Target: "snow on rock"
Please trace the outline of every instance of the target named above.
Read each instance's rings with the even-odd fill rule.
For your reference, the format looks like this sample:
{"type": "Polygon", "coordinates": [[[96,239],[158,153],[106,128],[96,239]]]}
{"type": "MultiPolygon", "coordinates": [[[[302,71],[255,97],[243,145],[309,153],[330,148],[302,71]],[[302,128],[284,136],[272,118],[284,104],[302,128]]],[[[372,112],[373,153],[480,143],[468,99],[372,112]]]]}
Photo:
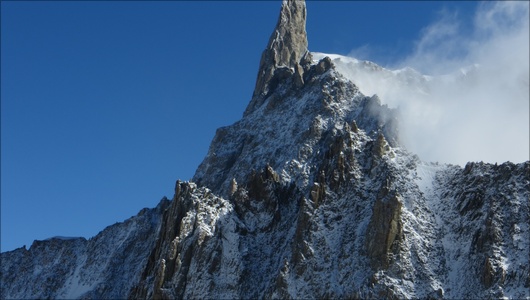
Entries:
{"type": "Polygon", "coordinates": [[[320,61],[313,63],[305,74],[305,85],[299,89],[290,78],[279,85],[263,103],[235,124],[218,130],[207,156],[194,177],[198,184],[182,183],[173,204],[179,207],[165,217],[178,229],[171,234],[159,237],[160,246],[132,297],[203,298],[214,297],[233,298],[454,298],[499,297],[528,298],[528,257],[521,254],[529,242],[521,233],[527,233],[528,202],[520,201],[529,197],[528,164],[494,166],[486,164],[469,164],[466,168],[420,161],[418,157],[403,149],[396,138],[393,111],[381,104],[377,97],[366,97],[333,67],[319,69],[320,61]],[[172,261],[170,241],[178,234],[177,267],[167,270],[172,261]],[[203,206],[225,208],[210,211],[209,225],[205,225],[205,219],[197,219],[203,206]],[[184,216],[193,216],[194,230],[190,230],[184,216]],[[499,230],[513,233],[503,241],[498,235],[499,230]],[[202,238],[201,230],[209,226],[207,239],[202,238]],[[157,271],[164,262],[164,274],[157,271]],[[504,220],[519,220],[512,225],[504,220]],[[514,202],[506,206],[502,201],[514,202]]]}
{"type": "Polygon", "coordinates": [[[22,248],[1,254],[1,277],[2,287],[0,296],[4,299],[31,299],[54,298],[66,299],[85,298],[124,298],[138,279],[147,257],[154,245],[154,238],[160,224],[160,215],[169,202],[163,199],[155,209],[143,209],[138,215],[123,222],[110,226],[91,239],[54,237],[41,241],[34,241],[29,250],[22,248]]]}
{"type": "Polygon", "coordinates": [[[360,60],[350,57],[334,54],[316,53],[312,53],[315,62],[327,56],[331,58],[338,72],[357,85],[362,93],[366,95],[372,95],[376,94],[382,99],[384,99],[385,103],[394,108],[399,104],[405,103],[402,99],[415,98],[423,98],[430,93],[431,86],[430,83],[434,77],[421,74],[416,70],[407,67],[402,69],[392,70],[384,68],[372,62],[360,60]]]}
{"type": "MultiPolygon", "coordinates": [[[[192,182],[176,182],[174,199],[162,201],[156,209],[142,210],[136,217],[109,227],[90,240],[54,238],[35,242],[29,250],[22,248],[1,254],[2,298],[153,298],[161,299],[223,298],[398,298],[459,299],[482,298],[530,299],[529,234],[530,162],[515,164],[468,163],[465,167],[424,162],[403,147],[398,138],[399,121],[395,110],[383,105],[379,95],[367,96],[363,93],[363,78],[346,70],[345,66],[353,66],[367,74],[412,88],[411,93],[422,93],[423,83],[430,79],[410,69],[394,71],[385,70],[372,63],[336,56],[313,53],[314,60],[303,64],[304,72],[274,71],[265,92],[260,89],[241,120],[232,125],[218,129],[206,157],[197,170],[192,182]]],[[[281,17],[291,12],[305,20],[305,4],[301,1],[284,1],[281,17]]]]}

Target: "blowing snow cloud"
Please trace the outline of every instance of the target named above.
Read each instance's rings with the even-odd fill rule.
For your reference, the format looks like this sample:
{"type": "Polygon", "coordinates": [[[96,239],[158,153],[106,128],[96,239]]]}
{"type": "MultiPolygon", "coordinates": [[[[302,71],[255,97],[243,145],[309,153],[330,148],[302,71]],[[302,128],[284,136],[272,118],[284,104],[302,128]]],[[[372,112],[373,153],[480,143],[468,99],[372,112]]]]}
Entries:
{"type": "Polygon", "coordinates": [[[399,110],[401,115],[401,141],[408,149],[418,154],[423,160],[462,164],[468,161],[502,162],[506,161],[519,162],[528,160],[529,150],[529,2],[488,2],[480,4],[475,14],[470,30],[465,31],[457,13],[443,11],[438,20],[423,30],[413,52],[394,66],[398,71],[381,70],[372,64],[356,62],[357,68],[341,66],[343,72],[359,85],[362,92],[368,95],[378,94],[382,102],[399,110]]]}

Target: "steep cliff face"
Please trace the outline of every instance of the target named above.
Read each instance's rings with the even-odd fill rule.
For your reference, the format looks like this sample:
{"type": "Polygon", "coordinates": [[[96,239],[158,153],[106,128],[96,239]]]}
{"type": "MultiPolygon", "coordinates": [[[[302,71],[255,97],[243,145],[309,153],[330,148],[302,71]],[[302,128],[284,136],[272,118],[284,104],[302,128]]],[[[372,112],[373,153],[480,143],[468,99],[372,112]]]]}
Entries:
{"type": "Polygon", "coordinates": [[[285,0],[282,4],[280,15],[276,26],[262,55],[261,59],[255,88],[252,99],[245,112],[245,116],[262,104],[265,98],[274,90],[278,83],[292,77],[296,86],[299,87],[303,84],[303,74],[311,62],[311,56],[308,50],[308,44],[306,30],[306,6],[304,1],[292,0],[285,0]]]}
{"type": "Polygon", "coordinates": [[[530,163],[493,165],[481,163],[470,163],[464,167],[423,162],[400,146],[397,132],[399,125],[394,111],[381,104],[377,96],[368,97],[338,71],[330,58],[319,54],[314,61],[308,53],[305,32],[305,4],[301,1],[284,1],[280,19],[262,59],[254,96],[241,121],[218,130],[206,157],[197,170],[192,182],[176,182],[174,199],[162,202],[155,210],[147,210],[122,224],[112,226],[88,242],[82,239],[39,242],[28,250],[22,249],[2,254],[2,291],[2,297],[38,298],[43,297],[148,298],[165,299],[201,298],[460,298],[495,297],[530,298],[529,232],[530,163]],[[28,288],[23,284],[32,278],[38,283],[28,288]],[[37,292],[39,287],[46,286],[45,292],[37,292]]]}
{"type": "MultiPolygon", "coordinates": [[[[354,121],[355,117],[366,109],[380,104],[374,99],[361,95],[353,84],[346,81],[333,70],[329,61],[313,64],[306,73],[304,86],[298,89],[292,79],[281,83],[259,108],[236,124],[218,131],[207,157],[194,178],[202,189],[191,183],[178,183],[172,205],[164,219],[171,225],[161,232],[157,249],[150,258],[153,263],[148,267],[140,284],[131,297],[202,298],[214,295],[225,298],[273,297],[290,295],[284,288],[283,278],[280,272],[287,265],[296,270],[296,274],[307,276],[305,285],[310,289],[290,296],[301,297],[311,295],[312,289],[321,289],[320,277],[310,278],[312,273],[326,273],[330,270],[321,264],[329,264],[342,254],[327,256],[342,247],[338,240],[329,245],[324,236],[340,239],[356,230],[364,230],[370,217],[368,202],[378,194],[382,183],[387,181],[386,160],[394,155],[380,130],[386,123],[354,121]],[[352,231],[334,227],[330,233],[326,233],[334,218],[347,220],[352,231]],[[350,213],[342,212],[341,205],[354,209],[350,213]],[[285,118],[283,111],[295,114],[293,119],[285,118]],[[341,201],[351,201],[353,205],[345,205],[341,201]],[[360,221],[350,223],[352,217],[360,221]],[[211,193],[224,196],[219,198],[211,193]]],[[[361,245],[362,234],[355,238],[346,238],[361,245]]],[[[366,259],[357,256],[359,263],[369,264],[366,259]]],[[[329,285],[333,281],[328,278],[323,282],[329,285]]]]}
{"type": "MultiPolygon", "coordinates": [[[[316,91],[302,93],[316,98],[298,99],[285,97],[278,111],[294,111],[299,105],[307,118],[306,131],[296,130],[301,121],[280,123],[269,114],[268,122],[283,128],[281,141],[290,146],[283,148],[272,147],[276,138],[265,138],[251,146],[243,145],[237,154],[228,153],[236,167],[251,159],[261,168],[228,168],[219,157],[229,143],[218,141],[211,144],[217,156],[205,158],[211,169],[205,173],[214,178],[217,174],[226,185],[219,188],[226,200],[211,195],[209,190],[187,183],[179,183],[187,193],[177,192],[173,205],[179,205],[178,214],[193,218],[193,227],[183,220],[171,222],[177,228],[189,228],[165,238],[160,237],[162,251],[152,256],[153,266],[144,275],[139,288],[143,292],[132,296],[171,298],[208,297],[212,295],[229,298],[280,297],[284,298],[337,297],[341,298],[392,297],[470,298],[506,296],[516,298],[528,297],[528,258],[525,254],[528,244],[528,198],[530,194],[528,175],[529,163],[516,165],[508,163],[498,166],[486,164],[469,164],[466,168],[426,163],[397,146],[391,147],[381,130],[365,125],[386,127],[382,121],[363,122],[359,115],[372,102],[352,89],[328,90],[337,79],[331,69],[306,87],[316,91]],[[177,234],[180,248],[175,253],[187,253],[187,260],[177,260],[178,269],[167,269],[175,258],[171,242],[177,234]],[[357,96],[356,101],[344,96],[348,91],[357,96]],[[327,104],[323,95],[334,95],[327,104]]],[[[273,134],[260,132],[259,128],[267,128],[256,119],[243,121],[225,129],[221,136],[233,142],[237,136],[245,136],[247,126],[258,133],[250,140],[273,134]]]]}
{"type": "Polygon", "coordinates": [[[436,184],[431,191],[433,207],[436,211],[436,223],[444,255],[440,259],[445,273],[445,284],[451,288],[451,293],[467,298],[473,298],[475,294],[491,297],[530,298],[529,247],[529,198],[530,200],[529,183],[530,162],[518,165],[507,163],[502,164],[468,163],[464,169],[452,166],[436,174],[436,184]]]}

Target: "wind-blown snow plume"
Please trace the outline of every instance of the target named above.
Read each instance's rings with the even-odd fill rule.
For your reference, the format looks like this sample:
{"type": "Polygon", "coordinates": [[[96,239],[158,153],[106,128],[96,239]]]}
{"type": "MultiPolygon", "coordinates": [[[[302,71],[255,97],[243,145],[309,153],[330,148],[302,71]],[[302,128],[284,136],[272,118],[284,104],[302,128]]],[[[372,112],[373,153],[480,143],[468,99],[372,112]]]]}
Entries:
{"type": "Polygon", "coordinates": [[[502,162],[507,161],[520,162],[528,160],[529,144],[529,2],[482,2],[478,7],[470,28],[465,29],[457,14],[443,11],[437,21],[423,30],[413,52],[394,66],[399,71],[389,71],[383,76],[372,68],[365,67],[357,71],[353,79],[365,94],[378,94],[383,102],[391,107],[398,107],[403,117],[401,121],[401,138],[406,147],[424,160],[463,164],[468,161],[502,162]],[[417,72],[430,75],[423,76],[417,72]]]}

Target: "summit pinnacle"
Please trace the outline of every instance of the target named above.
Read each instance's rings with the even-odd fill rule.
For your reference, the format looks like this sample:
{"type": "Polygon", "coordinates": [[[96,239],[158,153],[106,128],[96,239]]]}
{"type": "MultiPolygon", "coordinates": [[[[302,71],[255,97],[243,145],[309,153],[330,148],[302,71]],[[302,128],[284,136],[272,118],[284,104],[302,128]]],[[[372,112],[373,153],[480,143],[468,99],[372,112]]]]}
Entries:
{"type": "Polygon", "coordinates": [[[273,90],[275,80],[287,77],[284,75],[295,76],[294,80],[300,85],[303,84],[303,67],[307,65],[311,62],[310,54],[307,48],[308,46],[306,30],[306,5],[304,0],[284,0],[282,4],[280,15],[276,26],[262,55],[255,88],[252,100],[246,110],[245,115],[249,113],[255,108],[262,104],[267,95],[273,90]]]}

